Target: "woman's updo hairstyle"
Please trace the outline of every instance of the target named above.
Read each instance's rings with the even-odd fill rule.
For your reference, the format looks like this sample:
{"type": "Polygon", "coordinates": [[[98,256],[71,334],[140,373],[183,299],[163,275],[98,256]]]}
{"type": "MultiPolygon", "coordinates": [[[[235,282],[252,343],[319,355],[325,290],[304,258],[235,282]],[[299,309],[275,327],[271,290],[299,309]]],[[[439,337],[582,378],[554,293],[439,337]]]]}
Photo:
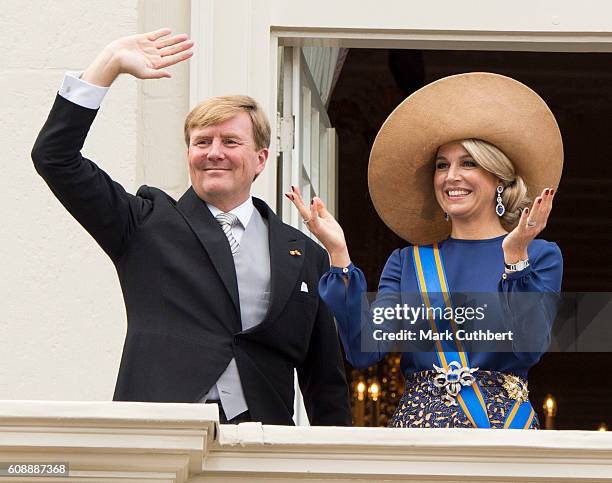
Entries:
{"type": "MultiPolygon", "coordinates": [[[[505,207],[505,213],[501,218],[501,222],[506,227],[512,229],[516,226],[520,218],[522,210],[530,206],[532,201],[527,194],[527,187],[523,179],[515,173],[515,169],[511,160],[497,147],[485,141],[478,139],[467,139],[459,142],[473,158],[475,162],[485,170],[491,173],[497,177],[502,181],[504,188],[502,195],[502,201],[505,207]]],[[[496,193],[491,195],[496,197],[496,193]]]]}

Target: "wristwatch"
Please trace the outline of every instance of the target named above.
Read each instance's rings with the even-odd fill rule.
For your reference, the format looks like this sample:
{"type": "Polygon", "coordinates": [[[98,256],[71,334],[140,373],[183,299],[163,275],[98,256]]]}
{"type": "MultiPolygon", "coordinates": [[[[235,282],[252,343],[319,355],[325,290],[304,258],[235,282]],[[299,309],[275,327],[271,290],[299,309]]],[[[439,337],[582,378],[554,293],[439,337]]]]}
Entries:
{"type": "Polygon", "coordinates": [[[529,266],[529,259],[524,259],[526,260],[520,260],[515,263],[510,264],[504,263],[506,270],[513,272],[521,271],[525,269],[529,266]]]}

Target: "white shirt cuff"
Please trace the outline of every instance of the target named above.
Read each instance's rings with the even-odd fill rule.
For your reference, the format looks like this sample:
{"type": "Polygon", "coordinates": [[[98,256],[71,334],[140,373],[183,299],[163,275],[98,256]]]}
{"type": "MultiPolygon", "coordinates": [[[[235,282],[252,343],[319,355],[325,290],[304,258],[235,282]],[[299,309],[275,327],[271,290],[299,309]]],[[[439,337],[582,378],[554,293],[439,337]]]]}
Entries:
{"type": "Polygon", "coordinates": [[[108,87],[95,86],[79,78],[84,71],[68,71],[65,75],[62,85],[59,91],[59,95],[71,102],[85,108],[93,109],[97,109],[101,106],[102,101],[108,90],[108,87]]]}

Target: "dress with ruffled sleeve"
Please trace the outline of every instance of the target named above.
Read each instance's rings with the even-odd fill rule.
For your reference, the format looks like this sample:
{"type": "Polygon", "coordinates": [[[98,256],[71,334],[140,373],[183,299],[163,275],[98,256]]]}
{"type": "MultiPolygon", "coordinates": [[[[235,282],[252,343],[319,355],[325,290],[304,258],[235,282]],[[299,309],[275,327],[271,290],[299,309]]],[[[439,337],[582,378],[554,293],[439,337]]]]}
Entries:
{"type": "MultiPolygon", "coordinates": [[[[563,261],[557,244],[540,239],[532,241],[528,248],[530,266],[519,272],[504,274],[503,236],[482,240],[463,240],[451,238],[439,243],[449,289],[452,294],[460,293],[479,294],[499,301],[499,305],[488,320],[496,325],[495,330],[512,330],[514,339],[510,347],[503,351],[481,351],[469,352],[470,365],[480,370],[511,374],[526,379],[529,368],[536,364],[549,345],[551,328],[556,314],[556,300],[561,288],[563,261]]],[[[319,286],[320,295],[335,315],[341,340],[349,363],[358,368],[365,368],[381,360],[387,352],[388,345],[383,344],[365,349],[364,339],[371,339],[371,332],[378,327],[372,322],[372,306],[389,306],[409,300],[413,303],[420,301],[419,289],[414,267],[412,246],[392,251],[383,271],[373,304],[364,303],[367,286],[364,275],[360,269],[351,264],[346,273],[341,268],[333,267],[322,277],[319,286]]],[[[430,350],[406,350],[401,353],[401,367],[405,377],[425,371],[431,371],[434,364],[439,364],[436,353],[430,350]]]]}

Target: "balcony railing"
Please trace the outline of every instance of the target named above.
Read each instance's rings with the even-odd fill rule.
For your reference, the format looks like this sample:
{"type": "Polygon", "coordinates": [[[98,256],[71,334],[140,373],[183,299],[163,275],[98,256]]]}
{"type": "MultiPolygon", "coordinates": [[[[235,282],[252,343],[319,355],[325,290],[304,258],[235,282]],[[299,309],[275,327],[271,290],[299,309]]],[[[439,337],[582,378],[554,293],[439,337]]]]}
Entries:
{"type": "Polygon", "coordinates": [[[269,426],[256,423],[245,423],[235,426],[218,424],[218,410],[214,405],[94,402],[19,401],[0,401],[0,482],[18,481],[121,482],[149,482],[316,481],[384,480],[487,481],[612,481],[612,432],[491,430],[294,427],[269,426]],[[24,476],[14,471],[28,471],[28,463],[31,471],[38,464],[66,464],[69,468],[69,477],[24,476]],[[8,463],[19,464],[9,476],[7,468],[8,463]]]}

